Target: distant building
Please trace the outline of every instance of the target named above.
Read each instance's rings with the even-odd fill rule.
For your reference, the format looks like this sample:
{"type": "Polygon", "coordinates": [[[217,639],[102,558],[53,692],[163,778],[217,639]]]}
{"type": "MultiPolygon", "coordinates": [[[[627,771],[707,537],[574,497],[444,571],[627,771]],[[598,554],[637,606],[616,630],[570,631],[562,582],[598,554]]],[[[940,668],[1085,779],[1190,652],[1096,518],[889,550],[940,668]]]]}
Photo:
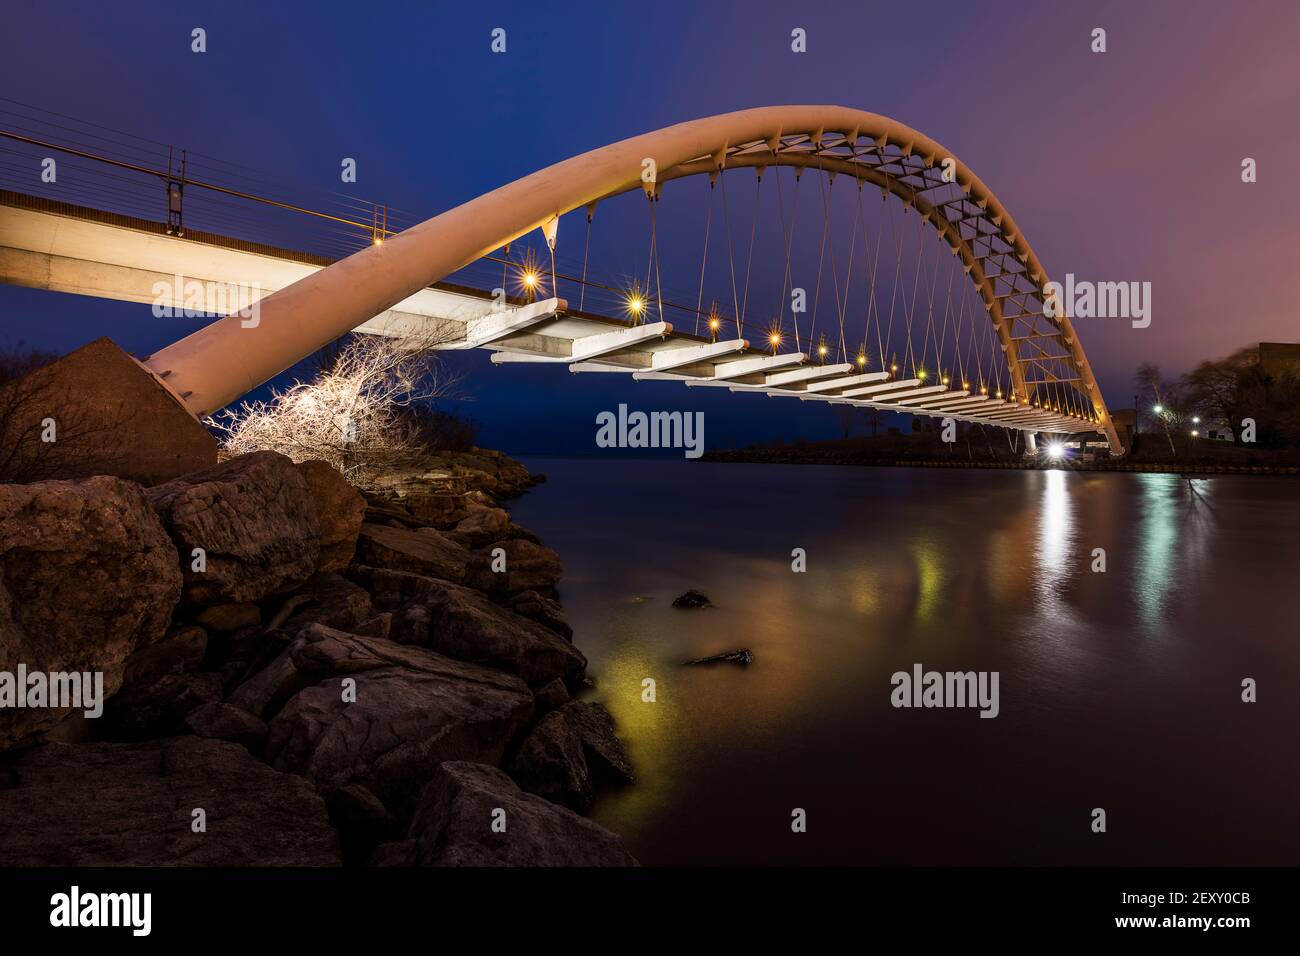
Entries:
{"type": "Polygon", "coordinates": [[[1266,374],[1273,377],[1288,376],[1300,376],[1300,343],[1282,343],[1260,342],[1259,347],[1259,362],[1266,374]]]}
{"type": "Polygon", "coordinates": [[[1119,436],[1121,443],[1125,449],[1131,449],[1133,444],[1133,436],[1136,428],[1137,410],[1131,409],[1111,409],[1110,413],[1112,422],[1119,436]]]}

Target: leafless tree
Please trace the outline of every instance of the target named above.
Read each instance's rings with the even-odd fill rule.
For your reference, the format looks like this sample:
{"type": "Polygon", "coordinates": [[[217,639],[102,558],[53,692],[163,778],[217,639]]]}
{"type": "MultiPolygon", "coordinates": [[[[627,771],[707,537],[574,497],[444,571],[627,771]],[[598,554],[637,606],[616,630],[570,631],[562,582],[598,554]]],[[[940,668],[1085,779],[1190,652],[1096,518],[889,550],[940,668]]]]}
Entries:
{"type": "Polygon", "coordinates": [[[297,461],[320,459],[331,463],[356,484],[367,485],[385,471],[415,463],[426,450],[418,417],[411,410],[453,396],[460,377],[447,373],[432,350],[448,338],[444,332],[400,338],[357,334],[346,338],[329,363],[321,365],[314,378],[274,391],[270,400],[249,402],[219,414],[210,423],[222,434],[224,451],[232,455],[267,449],[278,451],[297,461]]]}

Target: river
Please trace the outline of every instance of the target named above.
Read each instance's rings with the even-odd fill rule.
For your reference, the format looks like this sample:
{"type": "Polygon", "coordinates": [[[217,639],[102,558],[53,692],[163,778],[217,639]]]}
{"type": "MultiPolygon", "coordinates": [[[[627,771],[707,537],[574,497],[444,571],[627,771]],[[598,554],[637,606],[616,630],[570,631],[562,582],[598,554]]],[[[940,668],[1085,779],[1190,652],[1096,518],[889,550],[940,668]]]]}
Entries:
{"type": "Polygon", "coordinates": [[[611,709],[638,770],[636,785],[602,794],[592,818],[621,834],[644,864],[1300,864],[1300,480],[1270,477],[1183,478],[1176,475],[719,464],[672,460],[523,458],[550,479],[513,504],[514,517],[562,555],[566,570],[560,594],[597,686],[591,696],[611,709]],[[976,709],[892,707],[891,674],[924,670],[998,672],[999,714],[987,720],[976,709]],[[740,647],[754,651],[753,665],[682,666],[682,660],[740,647]],[[675,610],[670,601],[689,587],[704,591],[716,608],[675,610]],[[1257,703],[1242,702],[1246,678],[1257,681],[1257,703]],[[806,572],[791,570],[796,547],[806,552],[806,572]],[[1095,808],[1106,811],[1106,832],[1093,830],[1095,808]],[[791,829],[796,809],[806,814],[806,832],[791,829]],[[654,680],[654,702],[643,701],[644,679],[654,680]]]}

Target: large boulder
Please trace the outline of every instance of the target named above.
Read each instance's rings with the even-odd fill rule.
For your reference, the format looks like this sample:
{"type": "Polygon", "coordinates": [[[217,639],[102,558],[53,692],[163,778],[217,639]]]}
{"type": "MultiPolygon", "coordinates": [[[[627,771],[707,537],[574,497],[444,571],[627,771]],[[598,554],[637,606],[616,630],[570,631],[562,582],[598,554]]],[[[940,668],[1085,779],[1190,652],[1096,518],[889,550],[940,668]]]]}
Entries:
{"type": "MultiPolygon", "coordinates": [[[[53,481],[22,485],[0,485],[0,671],[14,673],[20,662],[31,672],[102,672],[104,695],[114,694],[121,686],[127,658],[163,638],[182,588],[175,550],[139,485],[110,477],[95,477],[80,481],[53,481]]],[[[4,708],[0,713],[0,749],[57,723],[68,711],[54,708],[4,708]]]]}
{"type": "Polygon", "coordinates": [[[523,791],[500,769],[480,763],[444,762],[422,794],[404,843],[381,848],[371,862],[406,862],[430,866],[637,866],[636,862],[617,835],[563,807],[523,791]],[[493,822],[504,819],[504,830],[493,822]]]}
{"type": "Polygon", "coordinates": [[[379,606],[394,609],[390,637],[400,642],[420,645],[457,659],[490,665],[521,677],[530,687],[540,687],[558,678],[575,687],[579,685],[586,668],[586,657],[571,643],[552,630],[493,603],[479,591],[420,575],[357,567],[352,573],[369,582],[379,606]]]}
{"type": "Polygon", "coordinates": [[[632,766],[622,742],[615,733],[612,717],[602,704],[572,701],[547,714],[530,733],[515,756],[511,769],[512,776],[524,789],[582,813],[589,810],[594,800],[595,783],[600,780],[627,784],[633,781],[632,766]]]}
{"type": "Polygon", "coordinates": [[[407,571],[460,583],[463,579],[471,555],[466,548],[432,528],[409,529],[368,523],[363,525],[358,541],[356,559],[361,564],[394,570],[407,571]]]}
{"type": "Polygon", "coordinates": [[[365,498],[331,465],[325,461],[312,460],[298,463],[296,467],[306,482],[308,490],[314,502],[319,521],[320,551],[317,568],[320,572],[339,571],[351,564],[366,508],[365,498]]]}
{"type": "Polygon", "coordinates": [[[554,594],[556,585],[563,575],[563,568],[559,555],[554,551],[527,539],[517,538],[497,541],[475,552],[463,576],[463,583],[490,594],[502,596],[528,590],[547,595],[554,594]],[[504,568],[497,560],[504,557],[504,568]],[[498,548],[503,554],[496,553],[498,548]]]}
{"type": "Polygon", "coordinates": [[[472,511],[469,515],[457,523],[450,534],[468,547],[480,547],[490,542],[507,536],[506,531],[512,524],[509,515],[504,509],[492,507],[483,507],[472,511]]]}
{"type": "Polygon", "coordinates": [[[272,715],[265,757],[275,768],[308,776],[324,794],[356,782],[366,787],[395,811],[406,809],[439,762],[455,759],[499,761],[507,746],[533,716],[533,699],[526,685],[513,676],[379,638],[350,634],[314,624],[304,629],[281,657],[237,690],[229,701],[258,716],[272,715]]]}
{"type": "Polygon", "coordinates": [[[270,769],[237,744],[191,736],[137,743],[48,744],[5,759],[7,786],[0,783],[0,819],[16,825],[0,825],[0,866],[329,866],[341,863],[337,838],[329,822],[324,802],[307,780],[270,769]],[[195,810],[203,810],[206,832],[194,832],[195,810]]]}
{"type": "Polygon", "coordinates": [[[218,465],[148,489],[148,497],[175,544],[184,576],[184,600],[191,605],[250,602],[287,591],[305,582],[316,571],[320,549],[320,529],[315,503],[302,474],[287,457],[269,450],[236,457],[218,465]],[[202,549],[207,557],[204,571],[193,570],[194,549],[202,549]]]}
{"type": "Polygon", "coordinates": [[[594,787],[579,734],[574,726],[564,719],[561,708],[546,715],[529,734],[515,756],[510,767],[511,776],[525,790],[581,813],[588,811],[594,800],[594,787]]]}
{"type": "Polygon", "coordinates": [[[376,616],[370,593],[337,573],[329,572],[314,576],[300,591],[291,614],[278,626],[287,633],[292,633],[314,623],[346,631],[353,631],[376,616]]]}

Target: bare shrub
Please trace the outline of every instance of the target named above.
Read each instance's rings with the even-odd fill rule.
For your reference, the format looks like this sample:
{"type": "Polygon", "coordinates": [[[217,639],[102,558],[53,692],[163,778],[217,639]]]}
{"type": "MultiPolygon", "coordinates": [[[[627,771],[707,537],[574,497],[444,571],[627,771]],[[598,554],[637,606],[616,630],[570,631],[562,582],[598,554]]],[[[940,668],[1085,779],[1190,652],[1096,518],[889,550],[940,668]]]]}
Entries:
{"type": "Polygon", "coordinates": [[[265,449],[281,452],[295,461],[322,459],[337,468],[355,484],[366,486],[388,471],[417,464],[428,449],[417,416],[411,413],[437,399],[451,397],[458,379],[444,370],[431,350],[446,339],[434,334],[401,338],[358,334],[346,336],[310,381],[296,381],[287,389],[273,391],[270,400],[246,402],[236,409],[227,409],[210,421],[221,435],[224,451],[232,456],[265,449]]]}

